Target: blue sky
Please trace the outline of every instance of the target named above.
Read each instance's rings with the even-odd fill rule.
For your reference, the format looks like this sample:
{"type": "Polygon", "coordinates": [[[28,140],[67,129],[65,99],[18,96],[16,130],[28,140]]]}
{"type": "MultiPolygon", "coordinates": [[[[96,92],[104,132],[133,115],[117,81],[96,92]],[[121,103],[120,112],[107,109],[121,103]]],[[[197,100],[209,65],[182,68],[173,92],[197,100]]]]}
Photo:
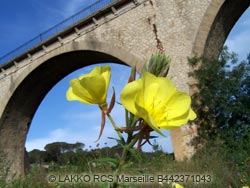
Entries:
{"type": "MultiPolygon", "coordinates": [[[[82,142],[86,144],[86,149],[90,146],[95,147],[95,141],[98,137],[100,125],[100,109],[95,105],[85,105],[79,102],[70,102],[66,101],[65,94],[69,86],[69,80],[79,76],[90,71],[95,66],[89,66],[72,73],[56,84],[52,90],[48,93],[46,97],[42,102],[33,119],[26,143],[27,150],[31,150],[35,148],[43,149],[46,144],[57,141],[64,141],[72,143],[78,141],[82,142]]],[[[1,56],[44,31],[95,1],[89,0],[58,0],[54,1],[48,0],[27,0],[23,1],[15,0],[1,0],[0,13],[0,56],[1,56]]],[[[250,10],[248,9],[236,24],[226,42],[230,49],[238,53],[240,59],[243,59],[250,50],[249,43],[250,45],[250,10]]],[[[117,94],[118,102],[119,100],[119,94],[121,90],[126,83],[130,72],[130,68],[120,65],[110,64],[112,68],[112,76],[110,85],[115,87],[117,94]]],[[[107,136],[116,136],[111,125],[107,123],[102,137],[99,142],[101,147],[106,141],[110,147],[115,143],[107,138],[107,136]]],[[[118,125],[123,125],[124,119],[124,110],[117,104],[112,114],[118,125]]],[[[165,151],[172,152],[170,136],[166,138],[159,138],[157,140],[165,151]]],[[[108,96],[108,102],[111,96],[111,86],[108,96]]],[[[151,147],[147,147],[146,150],[151,150],[151,147]]],[[[168,135],[170,133],[164,132],[168,135]]]]}

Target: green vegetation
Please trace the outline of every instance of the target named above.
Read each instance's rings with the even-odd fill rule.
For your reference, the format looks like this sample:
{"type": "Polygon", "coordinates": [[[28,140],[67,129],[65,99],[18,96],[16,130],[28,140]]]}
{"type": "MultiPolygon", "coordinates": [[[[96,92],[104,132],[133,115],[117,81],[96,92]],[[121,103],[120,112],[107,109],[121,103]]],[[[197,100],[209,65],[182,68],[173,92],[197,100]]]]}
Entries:
{"type": "MultiPolygon", "coordinates": [[[[199,91],[199,93],[193,95],[193,107],[198,116],[195,123],[199,125],[198,131],[200,136],[193,139],[193,144],[197,148],[197,152],[189,161],[175,162],[173,154],[165,154],[155,140],[152,147],[155,152],[149,153],[141,153],[141,157],[136,158],[131,155],[130,162],[124,170],[124,174],[130,174],[139,176],[144,175],[211,175],[211,182],[207,183],[197,182],[179,183],[186,188],[222,188],[227,187],[236,188],[240,188],[245,185],[250,185],[250,76],[250,54],[245,61],[238,63],[236,54],[228,52],[226,47],[221,54],[219,60],[211,61],[201,57],[197,57],[189,59],[190,64],[194,67],[194,71],[189,75],[198,81],[190,86],[199,91]]],[[[107,187],[108,183],[84,184],[80,183],[48,183],[49,174],[56,176],[70,174],[112,174],[113,162],[110,158],[114,158],[123,151],[117,146],[111,148],[107,147],[89,150],[83,148],[86,146],[82,143],[69,144],[64,142],[57,142],[46,145],[45,151],[34,150],[29,153],[30,162],[32,163],[30,172],[25,181],[18,179],[8,182],[6,179],[8,172],[8,168],[3,168],[1,154],[0,157],[0,169],[3,173],[0,177],[0,188],[38,188],[49,187],[66,188],[89,187],[107,187]],[[49,165],[49,168],[45,168],[45,165],[49,165]]],[[[166,182],[151,184],[124,184],[124,187],[161,187],[167,188],[172,186],[166,182]]],[[[172,177],[168,176],[170,182],[172,177]]]]}
{"type": "Polygon", "coordinates": [[[248,59],[239,63],[235,53],[229,53],[227,47],[225,47],[222,52],[218,60],[212,61],[212,62],[204,58],[194,58],[190,59],[191,66],[198,67],[200,68],[189,74],[199,81],[190,87],[198,88],[199,93],[193,95],[194,107],[198,116],[195,123],[199,125],[199,135],[201,136],[194,140],[194,144],[198,149],[201,144],[204,148],[200,151],[204,154],[208,151],[206,148],[212,149],[210,155],[214,154],[219,155],[229,169],[235,173],[233,179],[244,184],[250,184],[250,104],[250,53],[247,58],[248,59]]]}
{"type": "MultiPolygon", "coordinates": [[[[164,154],[161,150],[151,153],[142,153],[142,157],[140,161],[135,160],[131,160],[130,166],[131,170],[126,170],[126,174],[130,174],[140,176],[143,174],[154,175],[179,175],[193,175],[191,174],[200,175],[211,175],[212,181],[204,184],[199,182],[195,183],[190,182],[188,183],[180,183],[186,188],[203,188],[233,187],[237,188],[243,185],[241,182],[242,177],[239,176],[238,171],[236,171],[235,164],[232,164],[228,158],[228,153],[224,151],[224,147],[213,146],[207,147],[206,150],[200,150],[190,161],[176,162],[172,154],[164,154]]],[[[105,163],[96,157],[103,157],[102,155],[106,156],[106,152],[113,153],[112,148],[106,148],[104,149],[97,149],[87,153],[89,154],[87,159],[82,157],[78,159],[85,165],[77,165],[69,164],[59,165],[51,161],[49,169],[45,169],[42,165],[37,164],[33,164],[31,169],[25,181],[18,179],[9,183],[1,184],[1,188],[31,188],[35,187],[38,188],[53,187],[64,188],[87,187],[105,187],[105,183],[101,184],[75,183],[64,183],[68,181],[57,183],[48,183],[48,178],[47,174],[52,174],[57,176],[68,174],[87,174],[91,175],[98,174],[112,174],[111,165],[105,163]]],[[[154,184],[139,184],[135,185],[127,184],[131,187],[159,187],[170,188],[170,185],[164,180],[163,184],[156,183],[154,184]]],[[[171,176],[167,177],[172,181],[171,180],[171,176]]],[[[64,181],[63,177],[60,181],[64,181]]]]}

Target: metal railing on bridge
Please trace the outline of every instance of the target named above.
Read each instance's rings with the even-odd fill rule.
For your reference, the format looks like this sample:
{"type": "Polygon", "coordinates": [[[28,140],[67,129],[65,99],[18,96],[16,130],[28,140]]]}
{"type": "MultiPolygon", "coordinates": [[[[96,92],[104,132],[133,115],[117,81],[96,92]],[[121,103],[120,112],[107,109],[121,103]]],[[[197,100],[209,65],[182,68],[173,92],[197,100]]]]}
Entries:
{"type": "Polygon", "coordinates": [[[0,64],[6,63],[6,62],[10,61],[16,57],[29,50],[37,45],[53,36],[62,31],[68,27],[75,24],[81,20],[87,17],[108,5],[118,0],[97,0],[96,2],[84,8],[80,11],[68,18],[59,23],[47,30],[41,33],[32,39],[23,44],[15,49],[4,55],[0,57],[0,64]]]}

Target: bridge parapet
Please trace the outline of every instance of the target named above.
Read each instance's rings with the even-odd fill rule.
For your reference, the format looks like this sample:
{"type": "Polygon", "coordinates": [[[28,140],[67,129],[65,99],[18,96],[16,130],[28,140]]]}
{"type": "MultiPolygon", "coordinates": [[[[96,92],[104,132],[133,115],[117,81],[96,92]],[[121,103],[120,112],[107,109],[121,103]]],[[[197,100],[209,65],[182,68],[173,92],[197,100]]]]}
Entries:
{"type": "Polygon", "coordinates": [[[16,66],[20,62],[25,59],[31,59],[34,54],[41,51],[46,51],[49,46],[56,43],[63,43],[65,38],[74,33],[81,35],[85,33],[89,32],[94,29],[100,25],[104,23],[103,19],[105,16],[105,22],[109,21],[118,16],[123,12],[125,5],[133,3],[135,6],[146,0],[139,1],[137,0],[99,0],[92,4],[86,7],[80,11],[66,19],[38,35],[15,49],[4,55],[0,57],[0,69],[3,73],[5,69],[6,69],[12,66],[16,66]]]}

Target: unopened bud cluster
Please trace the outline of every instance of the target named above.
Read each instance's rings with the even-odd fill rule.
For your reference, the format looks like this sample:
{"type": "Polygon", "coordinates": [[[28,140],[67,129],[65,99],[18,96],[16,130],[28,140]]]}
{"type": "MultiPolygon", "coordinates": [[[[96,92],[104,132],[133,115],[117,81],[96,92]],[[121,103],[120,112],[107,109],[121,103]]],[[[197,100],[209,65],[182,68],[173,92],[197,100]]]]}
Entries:
{"type": "Polygon", "coordinates": [[[158,77],[166,77],[168,73],[171,59],[169,58],[171,57],[158,53],[157,54],[153,54],[150,59],[149,62],[146,63],[143,68],[142,73],[145,72],[149,72],[153,74],[158,77]]]}

